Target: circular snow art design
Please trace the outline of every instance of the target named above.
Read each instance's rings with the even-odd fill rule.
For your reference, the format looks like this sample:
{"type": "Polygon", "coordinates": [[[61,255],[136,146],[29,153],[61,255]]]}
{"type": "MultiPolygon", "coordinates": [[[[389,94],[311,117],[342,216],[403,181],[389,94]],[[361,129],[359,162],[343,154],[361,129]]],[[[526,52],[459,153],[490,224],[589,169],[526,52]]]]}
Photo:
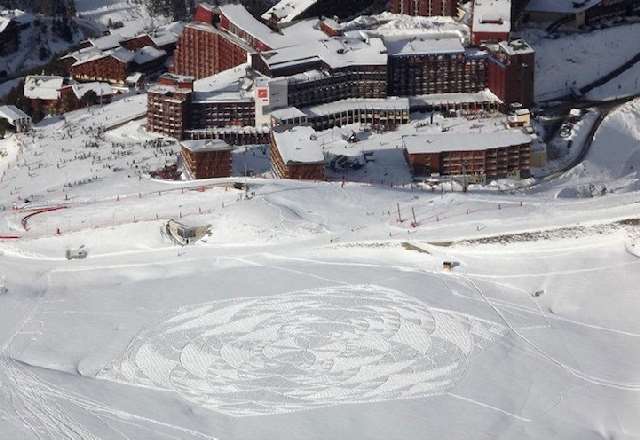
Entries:
{"type": "Polygon", "coordinates": [[[222,301],[182,309],[178,315],[138,336],[122,359],[100,374],[104,378],[175,390],[186,398],[206,407],[234,416],[272,414],[339,404],[422,397],[445,392],[465,373],[473,351],[481,348],[505,331],[503,326],[467,315],[431,307],[398,291],[370,285],[360,285],[308,290],[267,297],[222,301]]]}

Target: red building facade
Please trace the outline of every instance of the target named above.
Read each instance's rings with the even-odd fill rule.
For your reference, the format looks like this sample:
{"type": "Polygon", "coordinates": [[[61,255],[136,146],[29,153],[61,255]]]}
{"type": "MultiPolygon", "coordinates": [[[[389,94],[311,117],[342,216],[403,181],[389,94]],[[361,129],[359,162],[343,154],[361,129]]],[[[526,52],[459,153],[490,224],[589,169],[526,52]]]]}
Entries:
{"type": "Polygon", "coordinates": [[[534,85],[535,53],[523,40],[515,40],[510,42],[503,42],[492,46],[488,62],[488,87],[505,104],[519,103],[526,107],[530,107],[534,101],[534,85]]]}
{"type": "Polygon", "coordinates": [[[526,178],[530,177],[530,167],[531,144],[526,143],[497,148],[491,148],[476,150],[461,150],[415,153],[405,150],[405,156],[414,176],[425,177],[435,174],[450,176],[473,175],[491,178],[504,178],[515,176],[526,178]]]}
{"type": "Polygon", "coordinates": [[[188,75],[198,79],[210,76],[243,63],[247,61],[249,48],[240,41],[224,34],[210,24],[192,23],[186,26],[178,42],[174,57],[173,72],[180,75],[188,75]]]}
{"type": "Polygon", "coordinates": [[[98,59],[81,63],[71,66],[70,70],[71,76],[75,79],[83,81],[104,81],[114,83],[124,84],[129,73],[128,65],[128,61],[117,58],[113,56],[105,56],[98,59]]]}

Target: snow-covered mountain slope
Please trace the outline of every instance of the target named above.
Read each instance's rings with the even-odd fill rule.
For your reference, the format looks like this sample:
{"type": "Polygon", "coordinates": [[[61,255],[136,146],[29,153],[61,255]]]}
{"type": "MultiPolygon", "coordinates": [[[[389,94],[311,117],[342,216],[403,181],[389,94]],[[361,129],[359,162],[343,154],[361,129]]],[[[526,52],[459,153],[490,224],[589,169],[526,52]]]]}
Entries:
{"type": "Polygon", "coordinates": [[[640,119],[640,101],[636,100],[629,103],[616,110],[607,116],[594,138],[593,143],[584,161],[575,168],[567,173],[565,177],[573,184],[584,185],[588,184],[606,186],[609,191],[627,191],[639,188],[640,176],[640,127],[638,123],[640,119]]]}
{"type": "MultiPolygon", "coordinates": [[[[534,192],[502,192],[475,187],[467,194],[339,182],[306,182],[238,177],[197,182],[161,181],[138,175],[138,171],[162,167],[177,148],[143,132],[141,119],[126,123],[145,96],[44,121],[33,134],[0,142],[9,153],[2,161],[0,236],[19,235],[21,239],[0,240],[0,376],[0,434],[8,438],[142,439],[147,438],[218,439],[434,438],[569,439],[634,438],[640,434],[640,378],[636,366],[640,359],[638,227],[638,192],[633,189],[590,199],[557,199],[566,177],[534,192]],[[159,232],[169,217],[194,225],[211,224],[212,234],[190,247],[176,247],[159,232]],[[64,251],[85,244],[89,254],[85,260],[65,260],[64,251]],[[442,271],[444,261],[457,263],[451,272],[442,271]],[[418,225],[411,226],[413,208],[418,225]]],[[[638,116],[637,101],[610,115],[588,159],[615,180],[626,172],[614,162],[604,160],[597,151],[625,140],[638,116]]],[[[260,147],[236,150],[237,177],[246,163],[261,174],[267,162],[260,147]]]]}
{"type": "MultiPolygon", "coordinates": [[[[537,100],[550,100],[565,96],[605,76],[628,61],[640,51],[637,41],[640,33],[640,22],[630,24],[620,25],[584,33],[579,33],[550,37],[546,31],[531,29],[523,31],[522,35],[526,40],[536,51],[536,79],[545,78],[535,82],[535,94],[537,100]]],[[[603,99],[620,95],[615,90],[611,90],[611,95],[605,96],[602,89],[596,99],[603,99]]]]}

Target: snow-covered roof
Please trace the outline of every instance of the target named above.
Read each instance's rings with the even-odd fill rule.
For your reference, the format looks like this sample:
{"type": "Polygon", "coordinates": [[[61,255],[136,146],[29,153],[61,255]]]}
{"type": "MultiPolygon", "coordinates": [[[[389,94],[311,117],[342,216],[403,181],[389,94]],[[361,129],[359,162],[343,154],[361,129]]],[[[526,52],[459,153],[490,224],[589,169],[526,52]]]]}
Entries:
{"type": "Polygon", "coordinates": [[[531,12],[543,12],[564,14],[579,13],[598,5],[603,2],[600,0],[530,0],[530,1],[526,9],[531,12]]]}
{"type": "Polygon", "coordinates": [[[24,96],[30,99],[57,100],[59,96],[59,89],[63,86],[64,80],[62,77],[56,76],[26,76],[24,84],[24,96]]]}
{"type": "Polygon", "coordinates": [[[262,19],[269,20],[273,14],[276,16],[279,22],[290,22],[303,13],[312,6],[317,3],[317,0],[281,0],[262,15],[262,19]]]}
{"type": "Polygon", "coordinates": [[[512,129],[488,133],[481,132],[453,133],[420,134],[407,136],[403,137],[403,144],[406,148],[409,154],[419,154],[458,151],[474,151],[499,148],[503,148],[531,143],[531,136],[518,129],[512,129]]]}
{"type": "Polygon", "coordinates": [[[369,99],[346,99],[323,104],[316,105],[303,108],[291,107],[275,110],[270,115],[279,120],[284,120],[303,117],[320,117],[355,110],[405,110],[408,112],[410,108],[408,98],[390,97],[391,98],[369,99]]]}
{"type": "Polygon", "coordinates": [[[107,52],[106,54],[124,63],[131,62],[135,57],[135,53],[123,47],[119,47],[115,49],[107,52]]]}
{"type": "Polygon", "coordinates": [[[428,106],[437,106],[447,104],[474,103],[493,102],[500,102],[500,99],[488,89],[473,93],[446,93],[438,94],[418,95],[409,97],[412,107],[423,105],[428,106]]]}
{"type": "Polygon", "coordinates": [[[134,84],[138,82],[143,76],[144,75],[140,72],[136,72],[126,77],[126,82],[130,84],[134,84]]]}
{"type": "Polygon", "coordinates": [[[425,37],[418,37],[407,39],[386,39],[385,41],[389,55],[395,56],[402,55],[435,54],[441,54],[462,53],[466,50],[461,43],[460,38],[451,36],[442,38],[431,36],[425,37]]]}
{"type": "Polygon", "coordinates": [[[228,144],[223,140],[219,139],[212,139],[210,140],[185,140],[181,141],[181,146],[186,149],[192,152],[204,152],[219,151],[232,150],[234,147],[228,144]]]}
{"type": "MultiPolygon", "coordinates": [[[[311,81],[319,80],[330,76],[330,73],[325,70],[315,69],[311,69],[306,71],[302,72],[286,77],[290,83],[295,83],[311,81]]],[[[320,62],[320,59],[316,59],[315,62],[320,62]]]]}
{"type": "Polygon", "coordinates": [[[380,38],[369,38],[364,35],[360,38],[337,37],[319,40],[312,44],[307,43],[286,47],[276,50],[263,53],[262,56],[271,70],[303,65],[311,65],[315,63],[322,62],[333,69],[357,65],[387,65],[387,50],[380,38]]]}
{"type": "Polygon", "coordinates": [[[171,32],[160,32],[154,33],[149,35],[151,39],[156,46],[164,46],[176,43],[179,38],[179,34],[171,32]]]}
{"type": "Polygon", "coordinates": [[[228,4],[219,6],[219,11],[240,29],[255,38],[261,41],[272,48],[279,47],[283,39],[282,35],[273,31],[266,25],[259,21],[248,12],[245,7],[239,4],[228,4]]]}
{"type": "Polygon", "coordinates": [[[113,89],[109,84],[100,82],[91,82],[87,83],[80,83],[71,85],[72,90],[77,98],[80,99],[86,95],[89,91],[92,91],[99,97],[113,94],[113,89]]]}
{"type": "Polygon", "coordinates": [[[409,98],[389,97],[391,98],[369,99],[346,99],[307,107],[301,110],[308,116],[324,116],[347,111],[356,109],[369,110],[367,109],[382,110],[404,110],[409,111],[409,98]]]}
{"type": "Polygon", "coordinates": [[[270,114],[273,118],[280,120],[287,120],[295,118],[305,118],[307,115],[303,111],[296,107],[288,107],[272,111],[270,114]]]}
{"type": "Polygon", "coordinates": [[[500,48],[506,53],[510,55],[518,54],[522,54],[533,53],[534,49],[525,41],[521,39],[516,39],[509,42],[505,41],[498,43],[500,48]]]}
{"type": "Polygon", "coordinates": [[[246,74],[247,64],[245,63],[212,76],[204,78],[194,81],[193,86],[194,93],[193,102],[209,102],[252,100],[249,91],[252,84],[250,80],[246,78],[246,74]]]}
{"type": "Polygon", "coordinates": [[[162,57],[166,55],[166,51],[156,48],[152,46],[146,46],[136,50],[134,55],[134,59],[135,63],[139,64],[143,64],[157,59],[162,57]]]}
{"type": "Polygon", "coordinates": [[[128,63],[134,59],[135,53],[123,47],[118,46],[117,48],[106,50],[101,50],[93,47],[85,48],[68,55],[62,58],[73,58],[77,60],[71,65],[75,66],[100,59],[109,56],[124,63],[128,63]]]}
{"type": "Polygon", "coordinates": [[[511,0],[475,0],[473,11],[473,23],[472,28],[474,32],[501,33],[509,33],[511,30],[511,0]]]}
{"type": "Polygon", "coordinates": [[[105,56],[103,51],[92,46],[90,46],[68,54],[62,57],[61,59],[73,58],[75,61],[72,65],[77,65],[89,61],[100,58],[105,56]]]}
{"type": "Polygon", "coordinates": [[[119,46],[122,39],[121,35],[115,34],[111,34],[102,37],[89,39],[89,43],[94,47],[101,50],[106,50],[114,48],[119,46]]]}
{"type": "Polygon", "coordinates": [[[18,108],[12,105],[4,105],[0,107],[0,118],[6,119],[11,125],[15,125],[15,122],[20,120],[31,119],[28,115],[18,108]]]}
{"type": "Polygon", "coordinates": [[[319,163],[324,162],[324,156],[319,142],[314,129],[307,126],[297,126],[287,130],[279,132],[274,130],[273,134],[277,148],[285,164],[292,163],[319,163]]]}

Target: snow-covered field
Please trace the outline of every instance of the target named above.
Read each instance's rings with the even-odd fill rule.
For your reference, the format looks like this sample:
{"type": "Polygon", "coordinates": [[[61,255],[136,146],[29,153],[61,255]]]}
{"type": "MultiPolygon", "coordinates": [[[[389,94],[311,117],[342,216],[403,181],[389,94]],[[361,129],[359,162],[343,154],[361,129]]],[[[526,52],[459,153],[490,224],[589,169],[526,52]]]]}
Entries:
{"type": "MultiPolygon", "coordinates": [[[[24,72],[39,66],[43,66],[58,54],[64,52],[84,38],[83,28],[78,28],[73,32],[69,41],[65,40],[53,30],[54,17],[34,16],[30,14],[20,15],[20,20],[29,26],[19,32],[19,46],[16,51],[8,55],[0,56],[0,72],[3,72],[3,76],[11,77],[18,72],[24,72]]],[[[0,84],[0,97],[6,95],[17,84],[11,81],[0,84]]]]}
{"type": "MultiPolygon", "coordinates": [[[[8,151],[0,194],[0,236],[18,235],[22,238],[0,241],[0,281],[7,291],[0,298],[0,437],[33,439],[266,439],[389,438],[630,439],[640,435],[640,385],[639,260],[640,198],[638,191],[640,102],[630,103],[606,117],[583,166],[531,190],[503,192],[475,187],[467,194],[353,183],[285,181],[245,177],[193,182],[151,180],[142,172],[168,164],[177,147],[144,133],[141,120],[126,121],[137,98],[98,108],[42,123],[33,136],[6,139],[0,145],[8,151]],[[179,248],[163,237],[159,230],[168,217],[195,225],[211,224],[212,234],[192,246],[179,248]],[[558,197],[565,188],[605,182],[611,192],[595,198],[558,197]],[[64,250],[85,244],[89,254],[86,260],[65,260],[64,250]],[[442,271],[444,260],[458,263],[451,272],[442,271]],[[231,181],[246,183],[249,190],[235,189],[231,181]],[[36,207],[59,207],[54,211],[32,210],[36,207]],[[410,225],[414,208],[417,226],[410,225]]],[[[259,168],[265,161],[259,149],[239,149],[235,157],[259,168]]]]}

